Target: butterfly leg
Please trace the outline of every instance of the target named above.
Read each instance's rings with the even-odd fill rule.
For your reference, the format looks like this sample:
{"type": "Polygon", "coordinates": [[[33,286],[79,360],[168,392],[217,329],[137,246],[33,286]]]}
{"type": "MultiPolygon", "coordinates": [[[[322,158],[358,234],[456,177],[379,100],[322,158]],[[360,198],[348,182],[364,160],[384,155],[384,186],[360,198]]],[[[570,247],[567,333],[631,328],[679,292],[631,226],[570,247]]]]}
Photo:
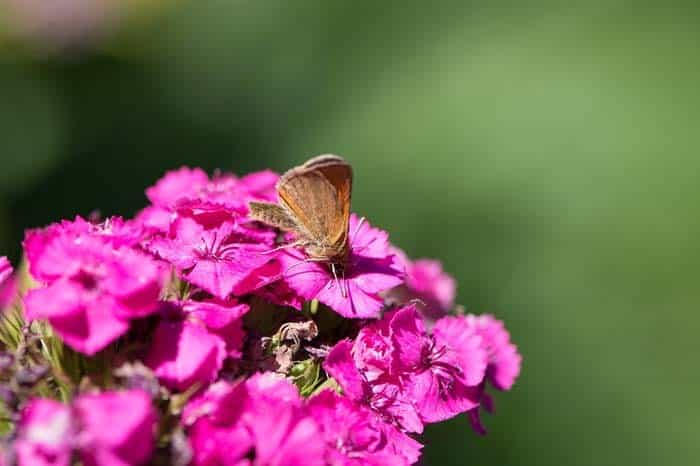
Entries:
{"type": "MultiPolygon", "coordinates": [[[[314,258],[307,258],[305,259],[300,261],[294,264],[293,264],[286,269],[284,271],[280,276],[280,278],[287,276],[287,273],[295,268],[299,266],[307,263],[318,262],[324,262],[325,260],[326,259],[314,258]]],[[[310,273],[316,273],[316,271],[307,271],[310,273]]]]}
{"type": "Polygon", "coordinates": [[[285,244],[273,249],[265,251],[260,252],[259,254],[270,254],[287,248],[300,246],[304,243],[303,242],[298,240],[291,243],[285,244]]]}
{"type": "Polygon", "coordinates": [[[341,293],[344,298],[347,298],[349,295],[349,284],[347,280],[345,278],[345,270],[344,268],[341,272],[341,276],[342,282],[345,286],[341,289],[341,293]]]}
{"type": "MultiPolygon", "coordinates": [[[[338,276],[335,263],[331,263],[331,271],[333,275],[334,279],[334,282],[338,287],[341,292],[341,294],[343,298],[347,298],[347,296],[345,288],[343,287],[341,282],[338,276]]],[[[343,282],[345,281],[343,276],[343,282]]],[[[343,274],[344,276],[344,271],[343,274]]]]}

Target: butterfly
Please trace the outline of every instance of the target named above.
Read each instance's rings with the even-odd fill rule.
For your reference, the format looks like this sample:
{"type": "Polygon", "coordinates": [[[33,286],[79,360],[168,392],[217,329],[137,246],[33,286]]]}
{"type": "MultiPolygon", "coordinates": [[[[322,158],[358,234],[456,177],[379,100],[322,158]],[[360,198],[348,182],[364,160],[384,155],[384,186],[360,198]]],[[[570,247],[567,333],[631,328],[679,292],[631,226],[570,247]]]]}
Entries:
{"type": "Polygon", "coordinates": [[[296,240],[288,246],[298,246],[303,248],[310,261],[324,262],[330,264],[333,274],[337,277],[337,270],[342,274],[350,251],[348,237],[352,184],[352,168],[341,156],[327,154],[315,157],[283,174],[279,180],[276,187],[280,203],[249,202],[250,218],[296,234],[296,240]]]}

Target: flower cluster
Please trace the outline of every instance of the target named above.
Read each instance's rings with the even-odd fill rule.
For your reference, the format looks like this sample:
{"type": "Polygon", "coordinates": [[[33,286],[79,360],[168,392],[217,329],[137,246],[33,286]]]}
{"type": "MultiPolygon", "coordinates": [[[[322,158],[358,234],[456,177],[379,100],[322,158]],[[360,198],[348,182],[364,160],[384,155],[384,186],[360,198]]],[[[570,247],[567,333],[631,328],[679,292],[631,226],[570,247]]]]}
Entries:
{"type": "Polygon", "coordinates": [[[117,217],[87,220],[80,217],[27,232],[23,246],[28,266],[15,273],[6,258],[0,258],[0,304],[5,309],[0,334],[0,399],[13,427],[1,444],[0,463],[69,465],[76,457],[86,465],[192,464],[196,465],[297,466],[411,465],[418,462],[422,447],[418,438],[426,425],[465,414],[477,433],[484,433],[479,410],[494,410],[487,386],[509,391],[519,374],[521,358],[502,323],[489,315],[466,315],[454,309],[455,282],[436,260],[413,260],[389,242],[388,234],[351,214],[348,231],[349,253],[341,275],[325,262],[309,261],[303,249],[290,246],[290,235],[249,218],[250,201],[276,202],[277,174],[267,170],[242,177],[183,167],[167,174],[145,193],[151,203],[130,220],[117,217]]]}

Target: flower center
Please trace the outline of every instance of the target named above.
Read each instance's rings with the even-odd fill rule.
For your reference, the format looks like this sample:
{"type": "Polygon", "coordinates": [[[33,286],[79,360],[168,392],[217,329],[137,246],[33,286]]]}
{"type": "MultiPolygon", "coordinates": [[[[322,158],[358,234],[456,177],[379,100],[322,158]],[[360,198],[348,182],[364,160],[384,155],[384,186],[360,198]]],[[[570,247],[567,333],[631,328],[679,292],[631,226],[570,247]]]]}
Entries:
{"type": "Polygon", "coordinates": [[[201,244],[194,250],[199,258],[210,260],[226,260],[230,258],[231,252],[237,248],[236,243],[226,243],[227,237],[219,237],[218,232],[214,232],[213,235],[209,241],[204,237],[201,238],[201,244]]]}

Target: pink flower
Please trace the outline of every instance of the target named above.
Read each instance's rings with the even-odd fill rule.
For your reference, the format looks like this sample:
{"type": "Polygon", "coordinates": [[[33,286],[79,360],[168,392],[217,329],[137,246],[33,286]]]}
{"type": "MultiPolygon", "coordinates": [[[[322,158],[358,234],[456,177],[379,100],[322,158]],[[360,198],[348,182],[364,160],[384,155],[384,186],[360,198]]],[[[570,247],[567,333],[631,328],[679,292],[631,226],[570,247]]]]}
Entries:
{"type": "Polygon", "coordinates": [[[54,223],[43,229],[32,230],[28,231],[25,237],[24,245],[31,267],[30,271],[35,278],[46,281],[63,274],[61,270],[64,261],[70,259],[82,242],[92,239],[93,243],[101,243],[117,249],[126,246],[130,247],[135,246],[140,242],[144,234],[142,225],[136,221],[124,219],[120,217],[110,217],[100,223],[91,223],[77,215],[73,221],[64,220],[59,223],[54,223]]]}
{"type": "Polygon", "coordinates": [[[171,224],[177,219],[177,214],[165,208],[157,206],[148,206],[137,213],[134,221],[141,225],[147,235],[166,234],[170,231],[171,224]]]}
{"type": "MultiPolygon", "coordinates": [[[[403,432],[422,433],[423,429],[423,424],[411,399],[406,396],[400,385],[400,380],[388,372],[391,359],[385,361],[374,366],[374,373],[371,368],[373,364],[367,364],[368,360],[380,361],[372,356],[365,358],[366,354],[361,351],[368,346],[361,343],[364,338],[373,338],[378,335],[362,335],[366,326],[353,344],[348,340],[343,340],[336,344],[325,359],[323,367],[326,372],[337,381],[346,396],[352,400],[369,407],[382,419],[399,427],[403,432]]],[[[388,347],[374,354],[387,353],[387,357],[391,358],[392,346],[388,347]]]]}
{"type": "Polygon", "coordinates": [[[194,196],[205,189],[209,181],[208,175],[202,170],[198,168],[192,169],[184,166],[179,169],[167,172],[155,185],[146,189],[146,195],[153,205],[170,209],[176,204],[179,199],[188,196],[194,196]]]}
{"type": "Polygon", "coordinates": [[[189,320],[197,322],[204,326],[212,333],[218,336],[224,341],[225,346],[227,357],[238,358],[242,355],[241,351],[244,335],[242,318],[250,309],[248,304],[240,303],[235,300],[226,301],[215,299],[200,301],[187,301],[183,303],[182,309],[188,316],[189,320]]]}
{"type": "Polygon", "coordinates": [[[435,320],[445,315],[453,308],[456,294],[456,282],[452,276],[443,271],[442,265],[439,261],[430,259],[419,259],[412,262],[403,251],[395,247],[392,249],[405,269],[406,275],[405,283],[385,293],[386,297],[391,301],[401,304],[405,304],[412,300],[416,300],[416,306],[422,315],[427,318],[427,323],[431,325],[435,320]]]}
{"type": "MultiPolygon", "coordinates": [[[[488,362],[485,381],[479,385],[481,404],[489,413],[494,411],[493,401],[485,390],[485,383],[487,379],[496,389],[506,391],[511,389],[520,372],[522,357],[518,352],[517,347],[510,342],[510,335],[504,326],[502,321],[497,320],[494,316],[488,314],[478,316],[470,315],[449,318],[449,327],[462,327],[480,337],[482,348],[487,352],[488,362]]],[[[482,435],[486,432],[480,420],[479,408],[469,411],[473,429],[482,435]]]]}
{"type": "Polygon", "coordinates": [[[180,218],[174,225],[174,234],[170,237],[153,239],[147,247],[163,259],[172,264],[185,279],[221,299],[225,299],[233,293],[243,294],[250,290],[239,287],[247,278],[272,258],[265,253],[271,249],[268,244],[248,242],[247,231],[240,228],[238,224],[226,222],[213,229],[207,229],[190,218],[180,218]]]}
{"type": "Polygon", "coordinates": [[[246,411],[243,416],[251,431],[255,440],[255,465],[287,465],[292,466],[323,465],[324,445],[315,422],[305,411],[296,387],[288,380],[271,373],[266,373],[251,377],[246,383],[248,390],[248,399],[246,411]]]}
{"type": "Polygon", "coordinates": [[[368,409],[330,390],[325,390],[310,399],[308,405],[309,415],[317,422],[326,445],[326,464],[332,466],[379,466],[390,465],[401,466],[414,464],[419,458],[422,445],[399,431],[393,426],[384,422],[368,409]]]}
{"type": "Polygon", "coordinates": [[[205,391],[190,401],[185,407],[182,417],[183,424],[188,427],[188,435],[193,454],[193,464],[200,466],[228,465],[239,466],[250,465],[246,455],[254,449],[254,440],[248,428],[241,420],[247,398],[247,388],[244,383],[234,384],[224,381],[220,381],[213,384],[205,391]]]}
{"type": "Polygon", "coordinates": [[[78,438],[81,460],[87,466],[110,466],[145,465],[152,455],[156,422],[156,415],[148,395],[140,390],[120,391],[83,395],[74,401],[74,408],[81,430],[78,438]]]}
{"type": "MultiPolygon", "coordinates": [[[[143,238],[145,233],[143,225],[139,221],[133,220],[126,220],[121,217],[110,217],[98,224],[86,223],[90,232],[102,237],[116,247],[127,246],[137,246],[143,238]]],[[[79,217],[75,220],[78,221],[79,217]]]]}
{"type": "Polygon", "coordinates": [[[31,399],[22,412],[15,445],[19,466],[59,466],[72,464],[71,458],[75,450],[85,466],[136,466],[145,464],[150,458],[153,450],[156,416],[149,397],[140,390],[80,395],[71,406],[47,399],[31,399]]]}
{"type": "Polygon", "coordinates": [[[487,314],[481,316],[467,315],[463,317],[467,325],[471,330],[482,338],[482,343],[488,354],[487,378],[496,389],[503,390],[510,390],[519,374],[522,358],[515,345],[510,342],[510,334],[505,328],[503,322],[491,315],[487,314]]]}
{"type": "Polygon", "coordinates": [[[263,170],[258,172],[254,172],[244,176],[239,180],[240,184],[246,192],[249,199],[257,199],[262,201],[275,202],[277,199],[277,195],[276,186],[279,179],[279,174],[271,170],[263,170]]]}
{"type": "Polygon", "coordinates": [[[25,298],[25,313],[28,320],[47,319],[59,336],[75,350],[91,355],[102,349],[129,329],[129,320],[146,316],[156,310],[164,276],[162,268],[152,259],[137,251],[121,245],[124,240],[124,236],[107,234],[104,230],[96,230],[79,218],[74,222],[67,222],[52,225],[43,230],[28,231],[24,244],[32,277],[44,283],[43,287],[31,290],[25,298]]]}
{"type": "Polygon", "coordinates": [[[436,260],[426,259],[419,259],[413,262],[408,273],[407,285],[425,299],[426,303],[444,312],[447,312],[453,308],[456,294],[456,283],[453,277],[445,273],[440,262],[436,260]]]}
{"type": "Polygon", "coordinates": [[[182,168],[176,171],[169,172],[152,187],[147,189],[146,194],[156,208],[173,212],[196,219],[200,223],[211,228],[221,223],[247,214],[249,200],[273,201],[276,197],[275,186],[279,176],[270,170],[250,174],[240,179],[229,173],[218,174],[211,179],[200,169],[182,168]]]}
{"type": "Polygon", "coordinates": [[[166,303],[162,311],[163,317],[156,329],[149,352],[145,359],[146,365],[151,368],[162,383],[168,387],[183,390],[198,382],[205,384],[214,381],[226,357],[240,357],[244,336],[241,317],[248,311],[248,305],[233,302],[227,303],[213,300],[204,302],[188,301],[180,304],[166,303]]]}
{"type": "Polygon", "coordinates": [[[11,264],[5,256],[0,256],[0,310],[11,304],[14,300],[17,294],[17,281],[13,274],[13,269],[11,264]]]}
{"type": "Polygon", "coordinates": [[[402,283],[403,275],[399,264],[394,254],[390,252],[387,233],[370,226],[368,222],[360,221],[355,215],[351,215],[349,230],[350,253],[344,270],[335,277],[327,264],[306,261],[300,251],[288,251],[283,254],[287,266],[283,277],[292,289],[308,300],[316,299],[325,304],[344,317],[355,318],[377,318],[383,305],[383,300],[378,294],[402,283]]]}
{"type": "Polygon", "coordinates": [[[19,466],[68,466],[71,462],[71,455],[75,434],[75,428],[69,407],[56,401],[45,399],[33,399],[23,409],[17,432],[17,438],[14,444],[19,466]]]}
{"type": "Polygon", "coordinates": [[[0,256],[0,286],[4,284],[4,282],[10,278],[13,272],[13,268],[6,256],[0,256]]]}
{"type": "Polygon", "coordinates": [[[236,288],[240,290],[245,290],[256,296],[258,296],[273,304],[291,307],[300,311],[305,300],[289,286],[284,277],[284,271],[291,263],[286,255],[274,254],[267,263],[254,271],[256,272],[247,276],[236,288]]]}
{"type": "Polygon", "coordinates": [[[162,320],[159,324],[154,334],[150,350],[145,360],[145,364],[152,369],[160,381],[167,387],[184,390],[196,382],[208,383],[214,380],[222,367],[225,356],[225,344],[221,338],[209,332],[202,326],[185,320],[179,321],[162,320]]]}
{"type": "Polygon", "coordinates": [[[422,420],[429,423],[442,421],[478,406],[479,400],[477,386],[483,378],[486,364],[486,355],[480,345],[480,339],[469,333],[457,336],[465,346],[457,351],[439,331],[430,336],[426,333],[423,322],[414,306],[408,306],[396,312],[391,321],[390,327],[394,346],[394,369],[396,373],[402,373],[404,388],[413,401],[422,420]]]}
{"type": "Polygon", "coordinates": [[[421,433],[424,423],[438,422],[477,407],[480,399],[480,387],[486,368],[486,353],[481,344],[482,340],[467,328],[457,329],[439,321],[432,336],[426,332],[423,322],[413,304],[386,315],[383,320],[363,328],[353,343],[346,340],[339,342],[329,353],[324,363],[324,368],[339,384],[349,398],[369,406],[383,418],[393,423],[404,431],[421,433]]]}
{"type": "Polygon", "coordinates": [[[188,404],[183,413],[183,420],[187,428],[194,455],[193,464],[198,465],[277,466],[324,466],[323,458],[325,445],[320,437],[317,424],[307,413],[296,387],[282,377],[269,373],[255,375],[246,381],[236,385],[221,381],[214,384],[188,404]]]}

